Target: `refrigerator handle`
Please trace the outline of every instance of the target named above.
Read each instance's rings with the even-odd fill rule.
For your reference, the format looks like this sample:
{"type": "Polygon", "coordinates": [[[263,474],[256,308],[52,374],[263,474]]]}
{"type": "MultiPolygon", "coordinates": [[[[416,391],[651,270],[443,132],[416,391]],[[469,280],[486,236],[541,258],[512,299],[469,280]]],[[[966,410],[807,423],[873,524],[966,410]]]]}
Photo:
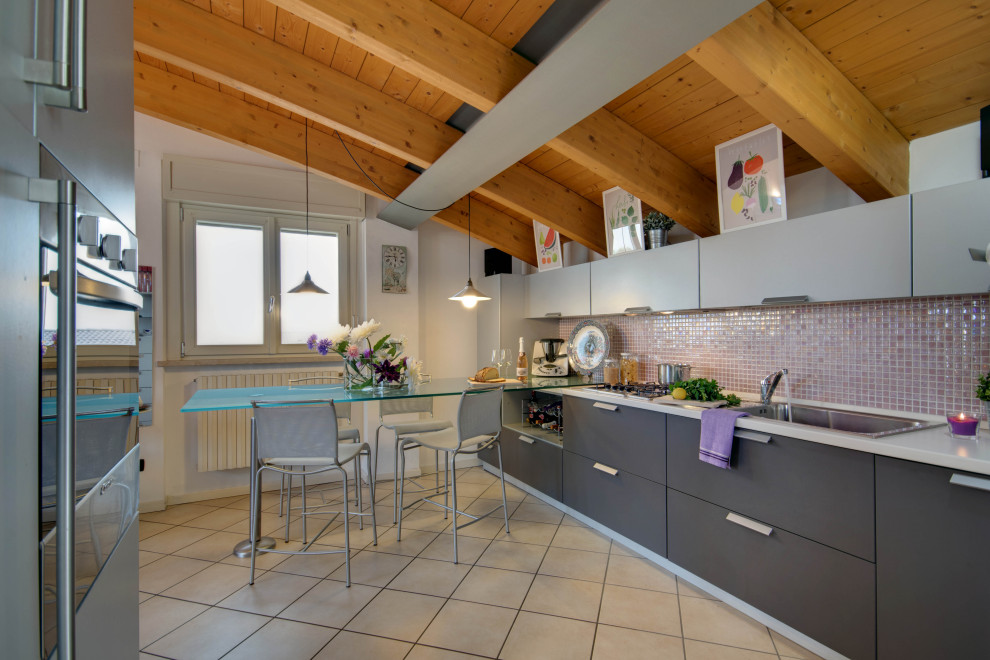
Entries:
{"type": "Polygon", "coordinates": [[[25,59],[22,76],[25,81],[45,86],[46,91],[42,98],[46,105],[82,112],[87,111],[86,88],[86,0],[54,0],[53,20],[52,59],[25,59]]]}

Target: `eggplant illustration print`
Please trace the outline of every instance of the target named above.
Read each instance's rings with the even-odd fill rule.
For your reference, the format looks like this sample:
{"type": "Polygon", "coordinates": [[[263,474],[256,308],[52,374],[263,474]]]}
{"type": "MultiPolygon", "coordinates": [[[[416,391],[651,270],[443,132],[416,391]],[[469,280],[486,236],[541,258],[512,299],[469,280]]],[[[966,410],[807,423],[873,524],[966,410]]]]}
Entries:
{"type": "Polygon", "coordinates": [[[741,160],[737,160],[733,165],[727,184],[730,189],[734,190],[738,190],[742,184],[743,180],[743,163],[741,160]]]}

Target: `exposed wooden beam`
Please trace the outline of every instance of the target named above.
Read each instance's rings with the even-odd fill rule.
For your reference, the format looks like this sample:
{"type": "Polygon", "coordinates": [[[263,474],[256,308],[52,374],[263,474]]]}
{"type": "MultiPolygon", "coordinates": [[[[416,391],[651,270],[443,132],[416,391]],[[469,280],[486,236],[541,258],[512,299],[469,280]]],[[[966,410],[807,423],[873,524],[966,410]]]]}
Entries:
{"type": "MultiPolygon", "coordinates": [[[[277,113],[142,62],[135,62],[135,107],[140,112],[255,151],[288,163],[300,166],[304,163],[303,125],[277,113]]],[[[472,206],[471,233],[485,243],[502,250],[532,265],[537,265],[531,225],[476,201],[472,206]]],[[[338,139],[319,130],[310,131],[310,170],[382,199],[388,197],[376,189],[352,162],[338,139]]],[[[386,158],[351,144],[348,148],[364,170],[389,194],[395,196],[417,177],[414,172],[386,158]]],[[[434,220],[463,232],[467,231],[467,202],[464,198],[452,207],[437,214],[434,220]]]]}
{"type": "MultiPolygon", "coordinates": [[[[536,66],[522,59],[511,50],[428,0],[407,0],[401,4],[366,2],[356,3],[343,0],[272,0],[276,4],[337,35],[352,42],[485,111],[490,110],[536,66]]],[[[610,113],[603,111],[580,123],[550,146],[567,150],[567,157],[622,186],[650,205],[672,216],[681,224],[702,236],[718,233],[715,184],[687,164],[610,113]],[[665,178],[656,178],[660,171],[665,178]]]]}
{"type": "Polygon", "coordinates": [[[908,193],[908,142],[884,116],[808,39],[768,2],[764,2],[699,45],[688,54],[715,77],[746,101],[765,118],[776,125],[829,170],[867,201],[871,201],[908,193]]]}
{"type": "MultiPolygon", "coordinates": [[[[345,133],[422,166],[428,166],[462,135],[459,131],[374,89],[271,40],[179,0],[135,0],[135,42],[138,50],[215,80],[345,133]]],[[[520,213],[535,218],[599,253],[606,253],[604,229],[601,208],[533,169],[521,166],[496,177],[478,189],[482,194],[520,213]]]]}

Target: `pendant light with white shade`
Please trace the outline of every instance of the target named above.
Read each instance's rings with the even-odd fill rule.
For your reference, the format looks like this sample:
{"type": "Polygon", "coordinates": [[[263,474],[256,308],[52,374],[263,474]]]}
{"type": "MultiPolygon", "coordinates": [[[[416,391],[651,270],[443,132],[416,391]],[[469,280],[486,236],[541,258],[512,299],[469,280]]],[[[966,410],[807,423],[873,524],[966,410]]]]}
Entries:
{"type": "Polygon", "coordinates": [[[305,190],[306,212],[305,216],[306,224],[306,247],[307,269],[304,277],[301,283],[289,290],[288,293],[304,293],[327,294],[329,293],[314,283],[308,270],[309,260],[309,181],[308,154],[308,121],[304,120],[305,124],[304,138],[305,140],[305,190]]]}
{"type": "Polygon", "coordinates": [[[471,241],[471,213],[470,209],[471,197],[468,193],[468,274],[467,285],[448,299],[451,300],[460,301],[465,308],[469,309],[474,308],[479,301],[485,301],[492,299],[479,291],[474,286],[470,275],[471,253],[470,245],[471,241]]]}

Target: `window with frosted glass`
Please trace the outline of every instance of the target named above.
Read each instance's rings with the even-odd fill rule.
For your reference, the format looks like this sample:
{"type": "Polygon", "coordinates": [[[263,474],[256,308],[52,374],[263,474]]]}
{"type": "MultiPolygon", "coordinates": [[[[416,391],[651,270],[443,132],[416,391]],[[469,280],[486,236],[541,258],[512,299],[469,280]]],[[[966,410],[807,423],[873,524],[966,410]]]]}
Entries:
{"type": "Polygon", "coordinates": [[[201,345],[258,345],[264,343],[264,307],[265,301],[264,278],[264,234],[260,227],[196,223],[196,321],[197,343],[201,345]]]}
{"type": "Polygon", "coordinates": [[[303,344],[313,333],[323,336],[327,330],[339,323],[340,297],[339,268],[339,239],[336,233],[305,232],[295,229],[282,229],[279,234],[281,344],[303,344]],[[327,291],[327,295],[315,294],[288,294],[287,292],[302,281],[307,270],[315,284],[327,291]]]}

